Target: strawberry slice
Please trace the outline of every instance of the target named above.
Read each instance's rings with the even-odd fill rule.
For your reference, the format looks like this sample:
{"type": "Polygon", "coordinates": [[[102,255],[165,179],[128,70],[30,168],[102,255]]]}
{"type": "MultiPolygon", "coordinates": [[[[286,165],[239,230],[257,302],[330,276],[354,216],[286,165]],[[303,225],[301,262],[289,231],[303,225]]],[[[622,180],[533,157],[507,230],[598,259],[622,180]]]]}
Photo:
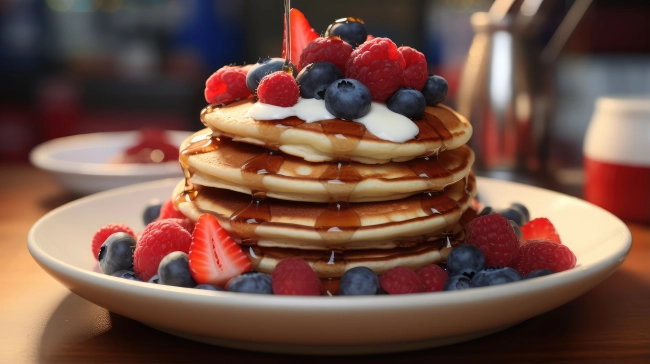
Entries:
{"type": "Polygon", "coordinates": [[[195,226],[189,251],[189,269],[195,281],[199,284],[211,284],[224,288],[229,280],[251,269],[251,261],[242,251],[240,247],[221,226],[215,217],[210,214],[203,214],[198,220],[195,226]]]}
{"type": "Polygon", "coordinates": [[[537,218],[530,221],[521,227],[523,238],[524,241],[533,240],[549,240],[561,244],[561,241],[559,235],[550,220],[546,218],[537,218]]]}
{"type": "MultiPolygon", "coordinates": [[[[304,48],[313,40],[319,37],[319,35],[311,26],[303,13],[293,7],[290,11],[291,39],[291,56],[290,60],[294,65],[298,65],[300,62],[300,56],[304,48]]],[[[283,48],[282,56],[284,59],[286,52],[286,19],[285,17],[284,25],[283,48]]]]}

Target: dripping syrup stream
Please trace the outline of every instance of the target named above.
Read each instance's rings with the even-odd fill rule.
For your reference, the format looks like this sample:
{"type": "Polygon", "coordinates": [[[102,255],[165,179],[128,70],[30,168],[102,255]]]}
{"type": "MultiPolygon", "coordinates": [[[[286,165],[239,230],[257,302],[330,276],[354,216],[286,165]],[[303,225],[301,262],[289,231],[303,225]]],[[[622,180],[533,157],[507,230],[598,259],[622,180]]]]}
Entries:
{"type": "Polygon", "coordinates": [[[282,70],[287,73],[292,74],[293,70],[291,66],[291,33],[290,10],[290,0],[284,0],[285,20],[286,27],[285,34],[286,39],[285,48],[286,49],[285,54],[285,61],[282,70]]]}

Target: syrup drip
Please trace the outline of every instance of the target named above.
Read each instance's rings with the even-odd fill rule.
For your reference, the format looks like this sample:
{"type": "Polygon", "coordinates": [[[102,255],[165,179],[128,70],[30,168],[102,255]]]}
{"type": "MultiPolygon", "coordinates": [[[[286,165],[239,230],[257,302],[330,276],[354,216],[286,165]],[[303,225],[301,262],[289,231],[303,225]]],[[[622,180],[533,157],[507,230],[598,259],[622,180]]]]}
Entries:
{"type": "Polygon", "coordinates": [[[187,146],[181,152],[179,156],[179,162],[183,171],[185,179],[185,185],[184,190],[182,193],[175,197],[174,202],[175,207],[178,208],[178,204],[182,202],[188,202],[194,199],[198,193],[194,185],[189,181],[195,171],[189,164],[189,158],[194,155],[211,152],[217,149],[221,146],[221,142],[220,138],[213,137],[211,134],[204,134],[193,138],[187,146]]]}
{"type": "Polygon", "coordinates": [[[265,197],[258,197],[254,196],[249,204],[241,208],[233,213],[230,218],[230,224],[232,229],[236,235],[235,238],[239,238],[242,245],[256,245],[256,238],[255,230],[259,224],[271,221],[272,217],[269,205],[265,197]]]}
{"type": "Polygon", "coordinates": [[[343,275],[345,272],[345,263],[344,255],[342,250],[329,250],[319,259],[315,260],[313,264],[313,268],[317,271],[322,271],[327,270],[331,275],[339,277],[343,275]]]}
{"type": "Polygon", "coordinates": [[[453,199],[443,194],[443,192],[425,192],[420,195],[420,202],[422,210],[429,216],[438,214],[445,218],[448,227],[453,226],[458,220],[462,209],[458,203],[453,199]]]}
{"type": "MultiPolygon", "coordinates": [[[[440,161],[439,155],[433,155],[421,158],[417,158],[407,162],[408,166],[415,175],[422,178],[437,180],[443,179],[445,181],[445,185],[453,183],[453,174],[444,167],[440,161]]],[[[431,180],[426,180],[430,187],[434,184],[431,180]]],[[[431,192],[436,189],[431,188],[431,192]]],[[[442,192],[442,189],[438,190],[442,192]]]]}
{"type": "Polygon", "coordinates": [[[425,112],[423,118],[417,125],[419,129],[418,140],[438,140],[442,141],[442,146],[438,148],[428,151],[429,155],[438,154],[447,149],[446,142],[453,140],[453,136],[438,117],[425,112]]]}
{"type": "Polygon", "coordinates": [[[208,114],[212,113],[214,111],[214,107],[212,105],[208,105],[201,110],[200,115],[200,119],[202,123],[206,126],[208,126],[205,120],[205,116],[208,114]]]}
{"type": "Polygon", "coordinates": [[[249,185],[253,189],[262,192],[266,192],[266,189],[263,184],[263,180],[266,175],[278,173],[285,159],[284,155],[278,152],[267,150],[266,152],[253,158],[244,164],[241,168],[242,177],[249,185]]]}
{"type": "Polygon", "coordinates": [[[294,127],[306,123],[298,118],[288,118],[280,121],[273,121],[271,120],[267,121],[263,120],[256,121],[259,134],[262,135],[267,148],[278,150],[281,144],[280,136],[286,131],[294,127]]]}
{"type": "Polygon", "coordinates": [[[346,159],[345,155],[350,153],[356,148],[366,131],[365,125],[354,122],[342,122],[339,120],[326,120],[320,122],[323,133],[328,137],[332,145],[332,153],[337,159],[342,160],[346,159]]]}
{"type": "Polygon", "coordinates": [[[318,179],[324,187],[330,197],[330,201],[335,202],[341,201],[348,202],[351,195],[357,184],[363,180],[362,176],[358,173],[356,169],[352,164],[345,162],[340,162],[336,163],[331,163],[318,179]]]}
{"type": "Polygon", "coordinates": [[[284,0],[285,22],[286,29],[285,34],[286,39],[285,48],[286,49],[285,54],[285,60],[284,64],[282,68],[283,72],[293,75],[293,68],[291,62],[291,32],[290,9],[290,0],[284,0]]]}
{"type": "Polygon", "coordinates": [[[360,216],[355,211],[350,208],[349,203],[345,202],[331,202],[328,206],[317,218],[314,226],[323,239],[334,244],[340,244],[350,240],[355,231],[361,226],[360,216]]]}

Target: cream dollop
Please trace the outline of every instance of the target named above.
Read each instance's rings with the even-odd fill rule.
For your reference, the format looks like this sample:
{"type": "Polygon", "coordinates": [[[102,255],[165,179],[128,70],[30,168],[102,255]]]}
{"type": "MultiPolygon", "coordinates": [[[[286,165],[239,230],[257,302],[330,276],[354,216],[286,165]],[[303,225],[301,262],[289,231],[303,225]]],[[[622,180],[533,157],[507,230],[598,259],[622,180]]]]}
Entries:
{"type": "MultiPolygon", "coordinates": [[[[416,124],[408,118],[402,115],[389,110],[384,103],[376,102],[372,102],[369,113],[361,118],[352,120],[363,124],[369,132],[382,139],[398,143],[402,143],[414,138],[418,134],[419,130],[416,124]]],[[[257,102],[249,109],[248,115],[252,118],[258,120],[277,120],[289,117],[294,116],[308,123],[332,119],[336,117],[327,111],[324,100],[310,99],[306,99],[300,98],[297,104],[291,107],[283,107],[257,102]]]]}

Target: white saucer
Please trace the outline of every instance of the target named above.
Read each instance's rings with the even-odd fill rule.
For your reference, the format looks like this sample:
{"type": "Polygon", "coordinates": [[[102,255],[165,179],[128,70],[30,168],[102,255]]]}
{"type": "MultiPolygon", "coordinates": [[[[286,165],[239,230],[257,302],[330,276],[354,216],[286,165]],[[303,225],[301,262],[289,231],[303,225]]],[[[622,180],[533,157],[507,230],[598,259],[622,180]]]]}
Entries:
{"type": "MultiPolygon", "coordinates": [[[[60,185],[72,192],[84,195],[133,184],[173,177],[182,177],[182,170],[177,161],[151,164],[113,164],[108,162],[121,152],[137,143],[139,132],[115,132],[97,133],[76,135],[52,140],[41,144],[33,149],[30,154],[30,160],[32,164],[51,173],[60,185]]],[[[166,131],[166,136],[171,144],[178,146],[192,133],[183,131],[166,131]]]]}
{"type": "Polygon", "coordinates": [[[98,228],[110,222],[124,222],[137,232],[143,230],[141,212],[150,199],[168,199],[177,180],[173,179],[131,186],[86,197],[53,210],[35,223],[28,235],[28,248],[34,258],[46,271],[76,294],[109,310],[171,334],[206,343],[257,351],[303,354],[355,354],[382,353],[434,347],[468,340],[498,331],[560,306],[583,294],[613,273],[623,262],[631,247],[631,235],[626,226],[610,213],[581,200],[550,191],[518,184],[483,178],[478,178],[480,197],[488,205],[501,206],[518,201],[528,206],[533,217],[548,217],[556,226],[563,241],[578,256],[577,267],[568,271],[534,279],[499,286],[457,291],[392,296],[352,297],[295,297],[204,291],[129,281],[94,272],[96,264],[91,253],[91,238],[98,228]]]}

